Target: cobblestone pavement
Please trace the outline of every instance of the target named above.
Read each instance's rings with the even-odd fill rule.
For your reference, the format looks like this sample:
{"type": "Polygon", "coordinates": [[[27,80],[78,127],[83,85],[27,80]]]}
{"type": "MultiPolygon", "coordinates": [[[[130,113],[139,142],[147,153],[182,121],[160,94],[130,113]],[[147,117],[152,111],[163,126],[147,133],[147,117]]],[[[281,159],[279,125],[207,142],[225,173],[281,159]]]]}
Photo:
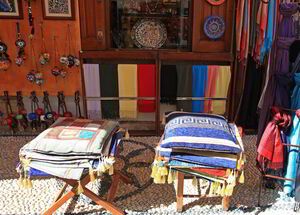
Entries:
{"type": "MultiPolygon", "coordinates": [[[[160,137],[139,137],[125,141],[120,151],[120,155],[115,168],[119,169],[133,180],[133,185],[120,184],[115,200],[115,204],[124,210],[129,214],[175,214],[176,203],[174,186],[170,185],[159,185],[153,184],[150,178],[150,166],[153,160],[154,154],[154,148],[160,137]]],[[[33,137],[0,137],[0,214],[39,214],[45,209],[50,206],[58,191],[63,185],[62,181],[52,178],[38,178],[33,180],[33,188],[29,190],[19,188],[17,184],[18,175],[14,169],[18,161],[18,151],[26,142],[30,141],[33,137]]],[[[225,213],[221,208],[221,198],[184,199],[185,208],[183,214],[269,214],[275,215],[278,214],[283,215],[294,214],[293,209],[293,199],[281,196],[281,193],[277,190],[265,190],[262,195],[261,203],[262,207],[256,207],[260,180],[259,173],[255,166],[255,148],[256,136],[244,136],[244,142],[247,159],[245,174],[246,183],[236,188],[232,199],[230,211],[225,213]]],[[[74,198],[60,208],[57,214],[106,214],[108,213],[83,196],[79,196],[74,198]]],[[[104,197],[112,180],[109,176],[105,176],[103,180],[98,180],[88,186],[94,191],[104,197]]],[[[185,193],[191,194],[195,194],[195,189],[189,181],[184,187],[185,193]]]]}

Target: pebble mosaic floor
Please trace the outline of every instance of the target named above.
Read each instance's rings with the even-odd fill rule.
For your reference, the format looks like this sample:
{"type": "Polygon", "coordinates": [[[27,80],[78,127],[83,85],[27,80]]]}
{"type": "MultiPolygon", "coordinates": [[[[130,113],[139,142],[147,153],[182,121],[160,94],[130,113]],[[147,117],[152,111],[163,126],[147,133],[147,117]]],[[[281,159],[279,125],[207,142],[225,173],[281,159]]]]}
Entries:
{"type": "MultiPolygon", "coordinates": [[[[159,185],[153,184],[150,175],[151,171],[150,166],[153,160],[154,154],[154,148],[160,137],[137,137],[126,141],[121,148],[119,158],[115,168],[120,170],[132,179],[134,183],[133,185],[120,184],[115,200],[115,204],[130,214],[180,214],[175,211],[176,206],[175,190],[173,185],[159,185]]],[[[50,206],[58,191],[63,185],[62,181],[52,178],[38,178],[33,180],[33,188],[29,190],[23,189],[17,185],[18,175],[14,169],[18,161],[18,150],[27,142],[34,138],[32,137],[0,137],[0,214],[39,214],[45,209],[50,206]]],[[[185,199],[184,202],[185,205],[183,214],[269,214],[274,215],[278,214],[282,215],[297,214],[293,212],[294,199],[282,197],[281,192],[277,190],[267,190],[263,191],[261,202],[262,207],[256,207],[258,194],[259,182],[259,173],[255,166],[255,145],[256,137],[250,135],[243,138],[247,157],[247,161],[245,173],[246,183],[238,186],[235,190],[231,203],[232,206],[229,212],[223,212],[220,198],[185,199]]],[[[80,195],[74,198],[60,208],[57,214],[109,214],[88,199],[80,195]]],[[[100,195],[105,197],[107,191],[111,182],[111,178],[107,175],[102,181],[98,180],[88,186],[92,190],[100,195]]],[[[184,191],[188,194],[195,194],[195,189],[191,183],[185,183],[184,191]]]]}

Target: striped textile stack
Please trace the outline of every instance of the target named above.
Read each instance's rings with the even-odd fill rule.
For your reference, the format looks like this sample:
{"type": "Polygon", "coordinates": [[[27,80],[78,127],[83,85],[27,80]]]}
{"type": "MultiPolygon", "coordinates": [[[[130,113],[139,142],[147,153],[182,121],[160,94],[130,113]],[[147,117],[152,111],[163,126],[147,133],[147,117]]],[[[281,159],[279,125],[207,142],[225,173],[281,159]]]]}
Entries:
{"type": "Polygon", "coordinates": [[[229,124],[224,117],[218,115],[189,113],[183,112],[172,112],[166,116],[166,125],[164,133],[159,144],[156,149],[156,156],[153,164],[151,177],[154,178],[154,183],[162,184],[167,182],[172,183],[176,178],[176,170],[194,176],[195,180],[192,180],[196,183],[199,177],[207,188],[206,190],[209,195],[231,196],[235,185],[244,182],[244,175],[243,170],[245,159],[243,145],[237,127],[233,124],[229,124]]]}
{"type": "Polygon", "coordinates": [[[119,143],[124,134],[117,122],[105,120],[97,120],[66,118],[59,118],[52,126],[43,132],[33,140],[21,148],[19,153],[20,159],[20,163],[17,168],[20,175],[20,184],[27,188],[31,187],[30,175],[50,175],[66,179],[80,180],[85,174],[90,174],[91,179],[95,179],[95,174],[106,172],[112,173],[113,168],[115,148],[119,143]]]}

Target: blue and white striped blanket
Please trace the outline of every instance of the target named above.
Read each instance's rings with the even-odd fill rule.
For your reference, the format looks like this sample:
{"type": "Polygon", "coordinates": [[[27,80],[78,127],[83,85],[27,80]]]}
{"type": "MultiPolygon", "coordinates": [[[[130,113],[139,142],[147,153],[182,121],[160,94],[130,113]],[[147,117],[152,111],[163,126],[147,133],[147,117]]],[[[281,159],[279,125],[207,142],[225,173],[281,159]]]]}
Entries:
{"type": "Polygon", "coordinates": [[[242,150],[235,136],[235,133],[230,126],[224,117],[216,115],[202,114],[189,114],[185,115],[183,114],[179,115],[176,112],[176,117],[170,119],[167,123],[166,125],[163,139],[160,145],[161,148],[187,148],[191,150],[195,149],[199,150],[219,152],[223,152],[235,154],[239,154],[242,150]]]}

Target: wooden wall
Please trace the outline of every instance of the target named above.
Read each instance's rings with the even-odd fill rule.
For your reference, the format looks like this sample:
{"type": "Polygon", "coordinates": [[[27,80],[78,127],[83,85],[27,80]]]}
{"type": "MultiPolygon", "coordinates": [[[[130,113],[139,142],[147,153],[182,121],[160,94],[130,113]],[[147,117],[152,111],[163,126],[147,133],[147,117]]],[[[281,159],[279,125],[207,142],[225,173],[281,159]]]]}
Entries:
{"type": "MultiPolygon", "coordinates": [[[[14,19],[0,19],[0,39],[8,45],[8,53],[12,61],[14,60],[17,54],[17,49],[14,44],[16,39],[16,22],[19,21],[23,38],[27,43],[25,50],[27,59],[25,64],[18,68],[13,62],[9,70],[0,72],[0,95],[3,95],[3,90],[8,90],[11,95],[14,95],[16,91],[21,90],[25,96],[28,96],[31,91],[35,90],[39,96],[43,91],[47,90],[50,95],[56,95],[58,91],[63,90],[66,95],[73,95],[76,90],[81,90],[81,81],[80,68],[65,69],[69,72],[65,79],[59,78],[55,78],[51,73],[51,68],[53,68],[53,58],[50,65],[44,66],[39,66],[39,70],[44,74],[45,82],[41,87],[31,83],[26,78],[26,74],[33,68],[31,61],[32,53],[28,37],[30,30],[28,21],[27,4],[25,0],[22,0],[23,8],[24,18],[20,20],[14,19]]],[[[32,1],[32,5],[35,27],[35,34],[33,42],[37,60],[40,53],[42,44],[40,23],[43,22],[47,50],[54,58],[53,39],[53,35],[57,35],[57,43],[58,53],[61,55],[67,52],[66,47],[67,42],[66,37],[68,30],[68,25],[69,23],[72,33],[72,45],[70,45],[78,58],[80,47],[80,33],[78,7],[78,1],[74,1],[75,5],[76,20],[43,20],[42,7],[41,0],[36,0],[32,1]]]]}

